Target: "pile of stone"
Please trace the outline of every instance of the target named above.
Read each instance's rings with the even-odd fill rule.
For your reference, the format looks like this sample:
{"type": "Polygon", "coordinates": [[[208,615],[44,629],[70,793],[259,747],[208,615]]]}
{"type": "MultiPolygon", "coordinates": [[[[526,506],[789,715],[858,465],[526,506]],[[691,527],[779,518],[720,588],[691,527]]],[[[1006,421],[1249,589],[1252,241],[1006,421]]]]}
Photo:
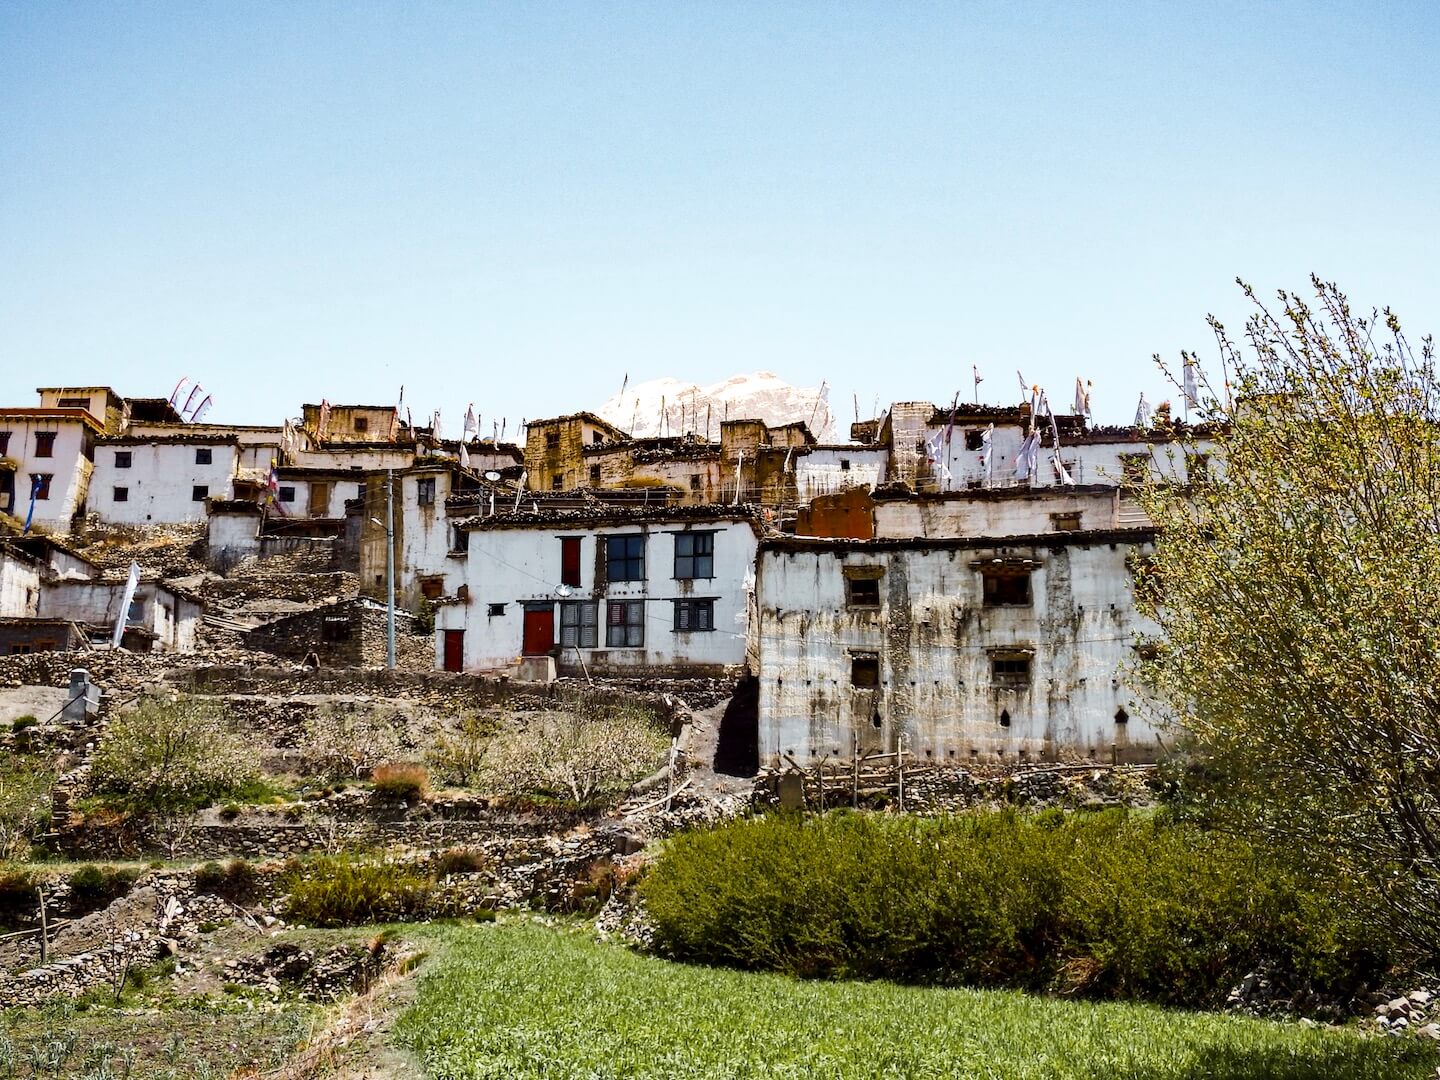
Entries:
{"type": "Polygon", "coordinates": [[[1387,1034],[1396,1035],[1411,1033],[1428,1039],[1440,1041],[1440,1006],[1436,1006],[1432,992],[1424,987],[1389,997],[1388,991],[1379,991],[1374,996],[1376,1000],[1373,1010],[1376,1028],[1387,1034]]]}
{"type": "Polygon", "coordinates": [[[227,982],[260,989],[275,997],[288,990],[308,1000],[331,1001],[367,990],[386,965],[388,950],[382,939],[377,937],[365,942],[354,942],[337,945],[322,953],[285,942],[278,943],[259,954],[225,962],[224,975],[227,982]]]}

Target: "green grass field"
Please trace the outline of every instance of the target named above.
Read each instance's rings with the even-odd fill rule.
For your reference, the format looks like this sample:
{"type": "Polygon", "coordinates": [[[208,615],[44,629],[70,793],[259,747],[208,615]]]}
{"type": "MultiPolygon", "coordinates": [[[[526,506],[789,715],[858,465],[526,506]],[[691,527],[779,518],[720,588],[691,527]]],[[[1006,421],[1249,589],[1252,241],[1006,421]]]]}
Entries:
{"type": "Polygon", "coordinates": [[[1133,1005],[1074,1003],[1003,992],[916,988],[881,983],[800,982],[781,976],[676,965],[598,942],[583,928],[553,928],[519,920],[480,926],[453,924],[415,930],[434,950],[415,1004],[400,1020],[396,1035],[421,1058],[432,1078],[547,1078],[832,1078],[972,1077],[1011,1080],[1118,1078],[1393,1080],[1434,1076],[1439,1056],[1419,1042],[1366,1038],[1350,1033],[1133,1005]]]}

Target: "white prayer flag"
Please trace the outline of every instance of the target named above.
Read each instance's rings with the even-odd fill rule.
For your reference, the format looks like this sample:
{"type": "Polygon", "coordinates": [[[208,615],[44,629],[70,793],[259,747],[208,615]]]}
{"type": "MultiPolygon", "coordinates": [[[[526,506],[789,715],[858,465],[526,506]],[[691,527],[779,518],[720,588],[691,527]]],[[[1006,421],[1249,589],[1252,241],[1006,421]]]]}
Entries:
{"type": "Polygon", "coordinates": [[[119,612],[114,627],[111,644],[112,648],[119,648],[128,620],[129,610],[139,583],[140,569],[138,563],[132,562],[125,588],[122,594],[119,612]]]}
{"type": "Polygon", "coordinates": [[[469,404],[464,420],[463,433],[463,440],[468,441],[478,436],[478,420],[472,403],[469,404]]]}
{"type": "Polygon", "coordinates": [[[1143,390],[1140,395],[1134,422],[1135,428],[1147,429],[1150,422],[1151,410],[1143,390]]]}
{"type": "Polygon", "coordinates": [[[1198,408],[1199,404],[1195,361],[1188,354],[1184,359],[1183,366],[1184,400],[1188,408],[1198,408]]]}

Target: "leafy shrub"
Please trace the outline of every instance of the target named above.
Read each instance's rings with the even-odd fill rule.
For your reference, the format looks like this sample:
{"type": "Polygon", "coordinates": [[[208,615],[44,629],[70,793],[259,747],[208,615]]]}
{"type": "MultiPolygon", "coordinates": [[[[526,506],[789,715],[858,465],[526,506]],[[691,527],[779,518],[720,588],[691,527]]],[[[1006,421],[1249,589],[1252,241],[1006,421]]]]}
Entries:
{"type": "Polygon", "coordinates": [[[117,899],[127,894],[138,876],[138,870],[117,868],[112,866],[100,867],[90,864],[77,868],[68,878],[70,889],[70,907],[72,914],[81,915],[104,908],[117,899]]]}
{"type": "Polygon", "coordinates": [[[34,767],[25,760],[6,755],[6,759],[0,762],[0,859],[19,860],[29,854],[31,838],[42,830],[49,821],[54,777],[47,769],[34,767]]]}
{"type": "Polygon", "coordinates": [[[298,866],[287,872],[285,883],[289,893],[285,903],[286,914],[290,919],[319,927],[332,927],[423,918],[434,912],[434,881],[411,868],[389,861],[361,861],[345,856],[323,857],[306,866],[298,866]]]}
{"type": "Polygon", "coordinates": [[[398,800],[413,805],[425,799],[429,793],[428,774],[423,766],[399,763],[376,766],[371,775],[374,793],[379,797],[398,800]]]}
{"type": "Polygon", "coordinates": [[[251,864],[244,859],[233,859],[223,865],[214,861],[205,863],[195,871],[194,882],[197,890],[214,894],[238,903],[253,896],[257,882],[257,875],[251,864]]]}
{"type": "Polygon", "coordinates": [[[91,781],[94,792],[112,797],[141,811],[176,812],[189,811],[235,794],[258,778],[253,755],[219,710],[191,698],[149,698],[129,712],[112,719],[92,759],[91,781]]]}
{"type": "Polygon", "coordinates": [[[12,732],[20,732],[35,726],[39,723],[38,719],[33,715],[24,715],[15,718],[12,722],[11,727],[12,732]]]}
{"type": "Polygon", "coordinates": [[[486,750],[497,726],[492,719],[471,713],[460,717],[457,727],[440,735],[426,755],[427,762],[433,774],[443,783],[466,787],[474,786],[482,779],[486,750]]]}
{"type": "Polygon", "coordinates": [[[678,958],[812,976],[854,976],[1051,990],[1097,997],[1135,997],[1177,1004],[1215,1004],[1246,973],[1266,961],[1324,990],[1356,989],[1386,967],[1387,947],[1358,915],[1343,882],[1308,883],[1236,840],[1183,825],[1163,825],[1119,810],[1034,821],[1012,811],[929,819],[889,818],[840,812],[824,817],[773,816],[674,837],[641,887],[660,950],[678,958]]]}

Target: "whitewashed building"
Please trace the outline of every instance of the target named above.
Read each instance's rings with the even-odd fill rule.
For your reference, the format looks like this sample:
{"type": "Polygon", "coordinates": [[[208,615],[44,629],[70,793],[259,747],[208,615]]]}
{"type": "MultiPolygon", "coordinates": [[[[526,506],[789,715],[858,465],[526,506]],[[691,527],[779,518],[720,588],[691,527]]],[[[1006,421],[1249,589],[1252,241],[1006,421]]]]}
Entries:
{"type": "Polygon", "coordinates": [[[730,673],[746,664],[750,589],[760,528],[752,510],[741,507],[685,507],[642,509],[603,508],[476,517],[458,523],[457,549],[447,557],[460,564],[449,577],[456,591],[436,611],[436,664],[448,670],[501,670],[525,656],[554,656],[562,671],[694,675],[730,673]]]}
{"type": "Polygon", "coordinates": [[[234,435],[205,435],[187,432],[169,435],[125,436],[98,439],[87,509],[104,523],[122,525],[172,524],[205,520],[207,499],[232,499],[240,462],[240,447],[234,435]]]}
{"type": "Polygon", "coordinates": [[[853,754],[903,751],[922,762],[957,764],[1048,760],[1151,761],[1160,747],[1123,680],[1140,635],[1153,630],[1134,609],[1132,575],[1151,550],[1153,529],[1054,531],[1029,535],[862,541],[770,538],[761,545],[757,567],[755,616],[761,763],[779,765],[851,760],[853,754]]]}
{"type": "Polygon", "coordinates": [[[69,531],[74,516],[84,510],[91,477],[95,438],[105,432],[100,422],[83,407],[12,408],[0,410],[0,512],[22,520],[30,513],[31,495],[34,491],[33,527],[62,534],[69,531]]]}
{"type": "MultiPolygon", "coordinates": [[[[191,593],[165,583],[153,575],[142,578],[124,615],[126,623],[121,645],[131,651],[189,652],[195,649],[197,628],[203,611],[202,602],[191,593]]],[[[72,622],[89,627],[93,635],[103,639],[120,617],[126,584],[125,580],[109,581],[56,580],[45,583],[41,592],[39,618],[72,622]]]]}

